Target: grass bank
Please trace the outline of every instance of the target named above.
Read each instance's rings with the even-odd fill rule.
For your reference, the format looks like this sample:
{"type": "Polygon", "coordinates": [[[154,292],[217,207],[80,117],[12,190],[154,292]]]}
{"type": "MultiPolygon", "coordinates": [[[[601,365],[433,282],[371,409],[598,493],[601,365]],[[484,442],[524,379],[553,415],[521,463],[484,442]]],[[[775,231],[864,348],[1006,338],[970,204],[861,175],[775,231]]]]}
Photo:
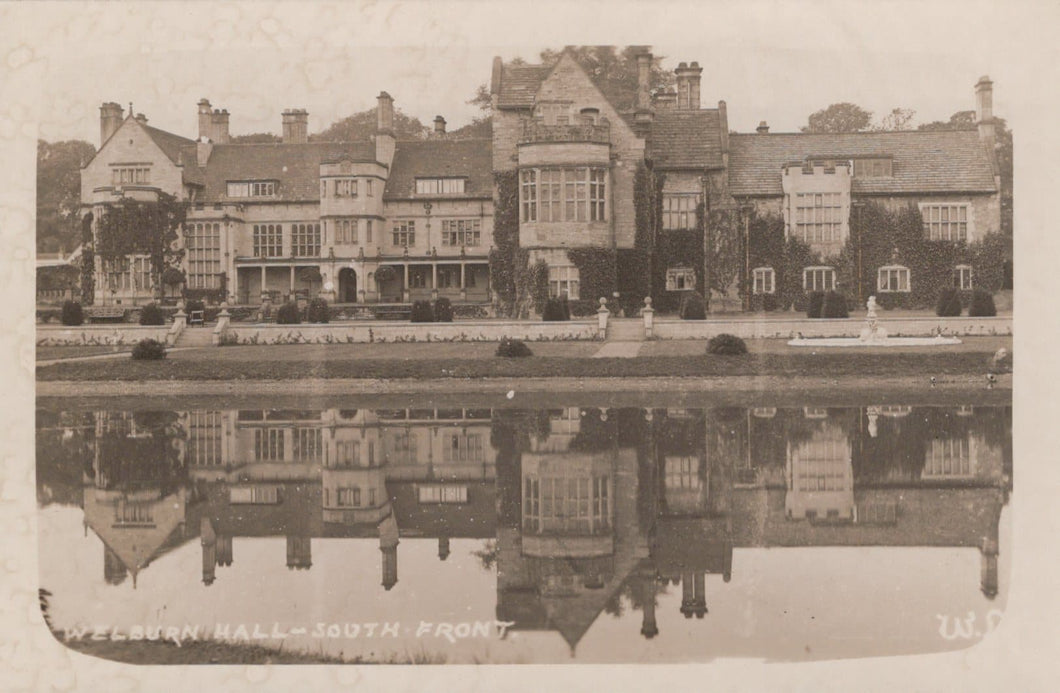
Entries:
{"type": "Polygon", "coordinates": [[[38,381],[251,380],[266,381],[316,379],[456,379],[552,377],[585,378],[775,376],[785,377],[904,376],[943,376],[985,374],[990,351],[951,352],[946,350],[888,353],[881,352],[817,351],[754,352],[740,356],[714,356],[702,354],[675,356],[658,355],[629,358],[600,358],[549,356],[508,359],[492,357],[474,358],[420,358],[414,359],[354,358],[343,354],[322,358],[268,360],[224,357],[226,349],[197,351],[194,358],[170,358],[160,361],[135,361],[124,359],[61,363],[40,367],[37,371],[38,381]]]}

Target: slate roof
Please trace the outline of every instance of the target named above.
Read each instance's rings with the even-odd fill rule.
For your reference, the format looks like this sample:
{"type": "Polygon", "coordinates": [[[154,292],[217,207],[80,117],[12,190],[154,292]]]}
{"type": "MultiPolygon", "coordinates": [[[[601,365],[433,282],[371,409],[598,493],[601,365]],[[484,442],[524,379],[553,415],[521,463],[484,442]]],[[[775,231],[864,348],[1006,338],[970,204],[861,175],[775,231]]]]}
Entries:
{"type": "Polygon", "coordinates": [[[194,140],[159,129],[148,125],[144,123],[139,123],[146,133],[174,164],[179,164],[181,155],[182,148],[194,144],[194,140]]]}
{"type": "Polygon", "coordinates": [[[976,131],[906,131],[900,132],[833,134],[743,134],[730,136],[729,180],[731,195],[782,195],[781,165],[809,158],[855,158],[869,156],[890,156],[893,160],[893,177],[855,178],[852,182],[852,193],[880,194],[977,192],[986,193],[996,192],[992,161],[976,131]]]}
{"type": "Polygon", "coordinates": [[[724,166],[721,147],[720,117],[718,109],[702,109],[695,111],[657,111],[651,129],[650,141],[652,157],[659,168],[720,168],[724,166]]]}
{"type": "MultiPolygon", "coordinates": [[[[388,198],[415,198],[415,181],[417,177],[467,177],[464,195],[445,194],[445,198],[460,197],[491,197],[493,184],[492,171],[492,143],[488,138],[452,140],[442,139],[431,139],[419,141],[398,141],[396,151],[384,194],[388,198]]],[[[439,196],[420,196],[431,199],[439,196]]]]}
{"type": "Polygon", "coordinates": [[[527,108],[533,105],[536,94],[542,83],[551,70],[551,67],[536,65],[503,65],[502,69],[498,99],[498,108],[527,108]]]}
{"type": "Polygon", "coordinates": [[[205,187],[203,202],[227,201],[227,182],[231,180],[277,180],[279,185],[275,201],[319,200],[319,167],[322,162],[338,160],[345,156],[354,161],[375,161],[375,149],[373,143],[310,143],[298,144],[267,143],[263,144],[215,144],[204,170],[196,165],[195,143],[184,149],[185,179],[190,182],[201,181],[205,187]]]}

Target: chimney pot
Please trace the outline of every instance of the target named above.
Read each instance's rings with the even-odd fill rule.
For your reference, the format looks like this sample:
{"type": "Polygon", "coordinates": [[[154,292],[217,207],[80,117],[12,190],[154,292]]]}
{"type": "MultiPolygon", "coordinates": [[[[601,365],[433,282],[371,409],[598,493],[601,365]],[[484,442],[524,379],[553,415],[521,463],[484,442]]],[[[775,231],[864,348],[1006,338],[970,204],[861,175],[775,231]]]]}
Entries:
{"type": "Polygon", "coordinates": [[[308,142],[308,112],[304,109],[285,109],[282,113],[282,140],[284,144],[302,144],[308,142]]]}
{"type": "Polygon", "coordinates": [[[394,118],[393,99],[386,91],[382,91],[377,98],[377,132],[381,132],[392,133],[394,128],[394,118]]]}
{"type": "Polygon", "coordinates": [[[446,134],[446,120],[440,114],[434,118],[434,133],[437,135],[442,135],[446,134]]]}
{"type": "Polygon", "coordinates": [[[762,120],[756,128],[756,132],[760,134],[768,134],[769,130],[769,127],[766,121],[762,120]]]}
{"type": "Polygon", "coordinates": [[[650,115],[651,103],[650,83],[651,81],[651,66],[654,58],[650,52],[645,51],[637,55],[638,81],[637,86],[636,105],[635,103],[636,110],[650,115]]]}
{"type": "Polygon", "coordinates": [[[695,61],[690,66],[682,61],[675,70],[677,85],[678,101],[677,106],[679,110],[700,110],[700,78],[703,70],[695,61]]]}
{"type": "Polygon", "coordinates": [[[100,126],[101,136],[100,147],[116,132],[121,125],[124,119],[124,110],[120,104],[113,102],[104,102],[100,108],[100,126]]]}

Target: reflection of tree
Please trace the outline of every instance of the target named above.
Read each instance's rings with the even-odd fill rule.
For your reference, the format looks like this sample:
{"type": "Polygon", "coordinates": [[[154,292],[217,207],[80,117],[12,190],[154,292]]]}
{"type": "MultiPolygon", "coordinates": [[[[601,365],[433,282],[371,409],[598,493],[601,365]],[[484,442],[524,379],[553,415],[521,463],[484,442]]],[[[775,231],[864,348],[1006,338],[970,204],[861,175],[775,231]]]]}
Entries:
{"type": "Polygon", "coordinates": [[[605,422],[602,417],[602,410],[594,408],[583,409],[579,431],[570,442],[569,449],[574,451],[589,452],[599,452],[613,449],[617,443],[617,419],[608,412],[605,422]]]}
{"type": "Polygon", "coordinates": [[[96,483],[104,487],[129,490],[139,488],[157,488],[164,496],[173,492],[183,479],[183,455],[178,441],[186,436],[175,412],[161,411],[149,411],[134,413],[135,432],[130,428],[104,430],[96,441],[99,478],[96,483]]]}
{"type": "Polygon", "coordinates": [[[75,505],[81,504],[83,473],[91,473],[94,444],[94,422],[91,413],[67,412],[58,413],[38,410],[37,419],[36,454],[36,470],[38,502],[43,505],[54,502],[75,505]]]}

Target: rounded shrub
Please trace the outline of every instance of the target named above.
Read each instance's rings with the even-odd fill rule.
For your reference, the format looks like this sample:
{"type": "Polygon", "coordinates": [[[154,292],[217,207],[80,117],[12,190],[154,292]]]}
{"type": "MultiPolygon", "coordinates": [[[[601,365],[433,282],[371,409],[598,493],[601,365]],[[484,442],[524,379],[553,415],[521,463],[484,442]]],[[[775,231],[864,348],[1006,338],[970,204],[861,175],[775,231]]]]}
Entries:
{"type": "Polygon", "coordinates": [[[416,323],[429,323],[435,321],[434,312],[430,302],[425,300],[420,300],[413,303],[410,315],[410,321],[416,323]]]}
{"type": "Polygon", "coordinates": [[[496,351],[496,356],[509,358],[524,357],[532,356],[532,352],[528,346],[522,341],[508,338],[504,338],[499,344],[496,351]]]}
{"type": "Polygon", "coordinates": [[[551,298],[546,302],[542,316],[543,321],[568,321],[570,318],[570,306],[565,296],[558,298],[551,298]]]}
{"type": "Polygon", "coordinates": [[[143,307],[140,314],[139,325],[165,325],[165,320],[164,313],[158,305],[154,303],[150,303],[143,307]]]}
{"type": "Polygon", "coordinates": [[[450,300],[444,296],[436,300],[433,307],[434,315],[435,322],[452,322],[454,315],[452,304],[450,300]]]}
{"type": "Polygon", "coordinates": [[[727,355],[738,355],[747,353],[747,346],[743,339],[731,334],[723,333],[709,339],[707,349],[708,354],[727,355]]]}
{"type": "Polygon", "coordinates": [[[143,339],[138,342],[134,348],[131,355],[133,360],[160,360],[166,358],[166,349],[165,344],[153,339],[143,339]]]}
{"type": "Polygon", "coordinates": [[[940,293],[936,305],[936,314],[940,317],[955,317],[960,316],[962,312],[962,308],[959,290],[953,287],[949,287],[943,289],[940,293]]]}
{"type": "Polygon", "coordinates": [[[848,318],[849,314],[846,299],[841,293],[834,291],[829,291],[824,295],[821,313],[821,318],[848,318]]]}
{"type": "Polygon", "coordinates": [[[295,302],[288,302],[283,305],[277,310],[276,319],[276,324],[301,324],[301,317],[299,309],[295,302]]]}
{"type": "Polygon", "coordinates": [[[808,294],[806,312],[807,318],[821,318],[825,295],[824,292],[815,291],[808,294]]]}
{"type": "Polygon", "coordinates": [[[329,323],[329,307],[326,299],[318,297],[311,300],[307,308],[307,322],[314,323],[329,323]]]}
{"type": "Polygon", "coordinates": [[[681,320],[706,320],[706,305],[703,296],[697,292],[691,292],[682,297],[679,312],[681,320]]]}
{"type": "Polygon", "coordinates": [[[82,307],[80,303],[75,301],[65,301],[62,306],[61,315],[61,321],[63,325],[70,326],[77,326],[83,324],[84,318],[82,307]]]}
{"type": "Polygon", "coordinates": [[[992,294],[986,290],[980,289],[974,289],[972,293],[971,300],[968,311],[968,315],[972,317],[989,317],[996,316],[996,309],[992,294]]]}

